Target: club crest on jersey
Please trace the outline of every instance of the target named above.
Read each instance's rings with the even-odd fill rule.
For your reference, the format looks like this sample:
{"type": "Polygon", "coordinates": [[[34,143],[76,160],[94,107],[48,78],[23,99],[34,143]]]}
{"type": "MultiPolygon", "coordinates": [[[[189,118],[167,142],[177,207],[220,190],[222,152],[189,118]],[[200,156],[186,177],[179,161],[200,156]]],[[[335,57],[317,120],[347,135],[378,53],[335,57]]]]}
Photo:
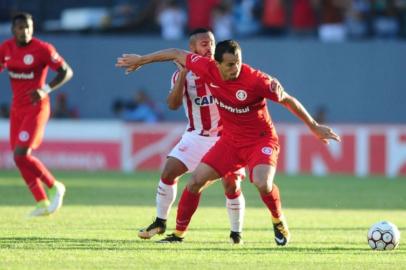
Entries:
{"type": "Polygon", "coordinates": [[[262,153],[266,155],[270,155],[269,156],[271,155],[273,151],[271,147],[263,147],[261,150],[262,153]]]}
{"type": "Polygon", "coordinates": [[[23,59],[24,64],[29,65],[31,65],[33,63],[34,59],[33,55],[29,54],[26,54],[23,59]]]}
{"type": "Polygon", "coordinates": [[[236,98],[241,101],[242,101],[246,100],[247,96],[247,94],[245,90],[238,90],[236,93],[236,98]]]}
{"type": "Polygon", "coordinates": [[[29,137],[29,133],[26,131],[21,131],[18,136],[20,141],[24,142],[28,141],[29,137]]]}

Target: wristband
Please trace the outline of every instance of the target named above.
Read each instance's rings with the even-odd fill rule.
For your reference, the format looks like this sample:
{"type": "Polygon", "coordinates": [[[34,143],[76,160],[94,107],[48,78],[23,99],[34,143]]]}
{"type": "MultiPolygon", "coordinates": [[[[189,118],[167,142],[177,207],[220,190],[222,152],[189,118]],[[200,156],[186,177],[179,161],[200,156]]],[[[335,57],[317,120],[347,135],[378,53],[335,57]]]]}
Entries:
{"type": "Polygon", "coordinates": [[[42,90],[47,94],[49,94],[53,89],[48,85],[50,84],[46,84],[40,89],[42,90]]]}

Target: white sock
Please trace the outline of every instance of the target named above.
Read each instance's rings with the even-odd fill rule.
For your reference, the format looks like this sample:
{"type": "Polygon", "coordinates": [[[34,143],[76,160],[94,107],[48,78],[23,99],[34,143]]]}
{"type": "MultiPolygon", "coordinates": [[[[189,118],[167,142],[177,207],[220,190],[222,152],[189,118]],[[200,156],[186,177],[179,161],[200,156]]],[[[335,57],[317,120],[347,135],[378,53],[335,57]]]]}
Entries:
{"type": "Polygon", "coordinates": [[[242,192],[241,193],[237,198],[232,199],[226,198],[226,206],[229,218],[230,225],[231,229],[231,231],[236,232],[242,232],[243,223],[244,219],[245,207],[245,199],[242,192]]]}
{"type": "Polygon", "coordinates": [[[168,219],[169,214],[171,207],[173,204],[176,198],[177,190],[177,185],[176,183],[172,185],[168,185],[164,183],[163,183],[161,179],[158,185],[156,196],[157,217],[163,219],[168,219]]]}

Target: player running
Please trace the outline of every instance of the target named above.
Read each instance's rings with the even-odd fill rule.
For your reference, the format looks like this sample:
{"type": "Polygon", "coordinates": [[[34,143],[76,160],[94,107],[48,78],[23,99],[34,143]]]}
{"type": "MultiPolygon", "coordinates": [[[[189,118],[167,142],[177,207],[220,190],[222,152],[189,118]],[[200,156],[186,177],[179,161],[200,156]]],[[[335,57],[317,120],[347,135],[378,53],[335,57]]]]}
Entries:
{"type": "MultiPolygon", "coordinates": [[[[171,82],[171,90],[167,99],[168,107],[174,111],[183,105],[188,122],[185,132],[179,142],[170,152],[164,166],[158,186],[156,197],[157,216],[154,222],[145,229],[139,231],[138,236],[143,239],[149,239],[157,234],[163,234],[166,229],[166,223],[171,207],[176,199],[177,189],[177,183],[181,176],[188,172],[192,172],[197,166],[204,155],[214,144],[218,140],[222,130],[219,113],[208,87],[203,80],[180,65],[178,65],[178,70],[173,74],[171,82]]],[[[230,173],[224,176],[222,181],[225,191],[227,210],[231,228],[230,239],[233,244],[242,244],[242,229],[245,205],[245,200],[240,187],[241,178],[245,177],[245,172],[243,168],[235,173],[230,173]]],[[[189,47],[192,52],[205,57],[213,58],[215,42],[212,32],[206,29],[197,29],[190,34],[189,47]]]]}
{"type": "Polygon", "coordinates": [[[51,44],[33,37],[33,20],[31,15],[27,13],[19,13],[12,18],[12,32],[14,37],[7,40],[0,44],[0,70],[7,68],[13,93],[10,117],[10,142],[14,155],[15,163],[37,203],[35,209],[29,214],[32,217],[49,215],[57,211],[62,205],[65,190],[65,186],[60,182],[56,181],[54,177],[39,159],[31,155],[32,150],[37,148],[41,144],[46,124],[50,115],[50,100],[48,94],[66,83],[73,75],[72,70],[51,44]],[[58,73],[50,83],[46,84],[47,72],[49,67],[58,73]],[[48,197],[41,182],[48,187],[48,197]]]}
{"type": "MultiPolygon", "coordinates": [[[[223,126],[222,136],[203,158],[193,173],[184,190],[178,206],[176,230],[161,242],[182,242],[192,216],[197,208],[201,192],[214,180],[228,172],[237,170],[243,167],[248,167],[251,182],[256,186],[263,202],[272,213],[273,204],[272,191],[275,189],[273,185],[279,150],[278,137],[267,108],[266,99],[282,104],[305,123],[317,138],[328,144],[329,139],[340,141],[339,137],[331,128],[317,123],[297,99],[285,92],[278,80],[241,62],[241,48],[235,40],[226,40],[217,44],[215,51],[214,60],[185,51],[177,49],[168,49],[142,56],[138,55],[124,55],[117,60],[116,66],[126,68],[126,73],[134,71],[148,63],[163,61],[176,61],[204,79],[208,84],[218,106],[223,126]]],[[[274,226],[276,244],[285,245],[289,242],[290,236],[289,232],[284,229],[283,217],[281,223],[274,226]]]]}

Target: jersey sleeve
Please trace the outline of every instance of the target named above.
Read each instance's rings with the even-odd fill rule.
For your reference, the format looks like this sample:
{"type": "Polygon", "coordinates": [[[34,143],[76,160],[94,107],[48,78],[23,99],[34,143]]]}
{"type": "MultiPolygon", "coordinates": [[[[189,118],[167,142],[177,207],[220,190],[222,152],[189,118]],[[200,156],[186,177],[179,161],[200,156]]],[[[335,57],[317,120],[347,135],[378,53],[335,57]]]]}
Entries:
{"type": "Polygon", "coordinates": [[[206,76],[210,69],[210,59],[196,54],[191,53],[187,55],[186,60],[186,68],[194,73],[199,76],[206,76]]]}
{"type": "Polygon", "coordinates": [[[179,74],[179,70],[178,70],[174,72],[171,78],[171,90],[172,90],[174,86],[176,81],[178,78],[179,74]]]}
{"type": "Polygon", "coordinates": [[[63,65],[64,61],[64,60],[59,54],[54,47],[54,46],[48,43],[46,43],[45,48],[44,60],[52,70],[56,71],[58,69],[63,65]]]}
{"type": "Polygon", "coordinates": [[[260,93],[260,95],[273,101],[277,102],[281,102],[283,99],[285,95],[285,91],[281,83],[275,78],[267,74],[262,72],[258,72],[257,77],[257,87],[256,87],[260,93]]]}

